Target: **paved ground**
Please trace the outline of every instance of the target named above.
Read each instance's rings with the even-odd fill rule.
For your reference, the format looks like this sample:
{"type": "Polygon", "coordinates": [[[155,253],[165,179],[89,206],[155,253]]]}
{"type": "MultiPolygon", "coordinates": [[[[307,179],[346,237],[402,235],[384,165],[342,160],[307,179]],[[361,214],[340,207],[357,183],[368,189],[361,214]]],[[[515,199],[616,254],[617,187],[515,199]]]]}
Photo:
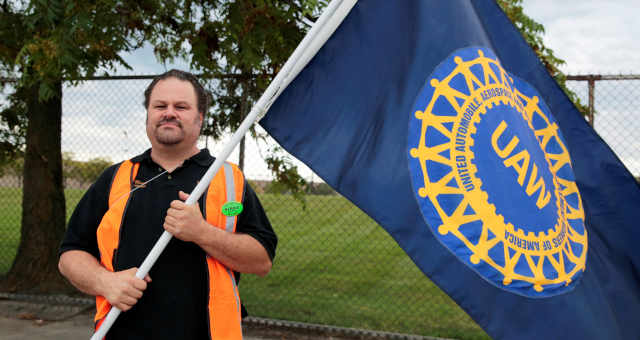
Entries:
{"type": "MultiPolygon", "coordinates": [[[[54,340],[89,339],[93,333],[93,319],[94,307],[83,305],[61,305],[8,299],[0,296],[0,339],[5,340],[43,339],[54,340]]],[[[364,339],[369,337],[344,337],[327,334],[322,332],[269,326],[257,323],[253,324],[243,325],[244,340],[284,340],[291,339],[308,340],[331,339],[335,340],[364,339]]]]}
{"type": "MultiPolygon", "coordinates": [[[[60,306],[2,299],[0,303],[0,339],[5,340],[40,339],[59,340],[82,339],[89,339],[93,333],[93,306],[60,306]]],[[[278,336],[252,329],[246,329],[244,339],[249,340],[284,339],[295,339],[291,336],[278,336]]]]}
{"type": "MultiPolygon", "coordinates": [[[[32,298],[28,300],[10,298],[5,294],[0,294],[0,340],[46,339],[53,340],[89,339],[93,333],[93,322],[94,306],[80,303],[74,304],[57,304],[48,299],[36,301],[32,298]]],[[[287,340],[291,339],[300,340],[350,340],[393,339],[416,340],[448,340],[434,337],[424,337],[404,334],[377,332],[347,328],[332,327],[310,324],[255,318],[247,318],[243,324],[243,335],[245,340],[287,340]]]]}
{"type": "Polygon", "coordinates": [[[34,320],[6,317],[0,317],[0,338],[4,340],[31,339],[50,339],[54,340],[71,339],[88,339],[92,336],[92,331],[90,326],[92,322],[91,316],[87,314],[82,314],[63,321],[44,321],[38,319],[34,320]]]}

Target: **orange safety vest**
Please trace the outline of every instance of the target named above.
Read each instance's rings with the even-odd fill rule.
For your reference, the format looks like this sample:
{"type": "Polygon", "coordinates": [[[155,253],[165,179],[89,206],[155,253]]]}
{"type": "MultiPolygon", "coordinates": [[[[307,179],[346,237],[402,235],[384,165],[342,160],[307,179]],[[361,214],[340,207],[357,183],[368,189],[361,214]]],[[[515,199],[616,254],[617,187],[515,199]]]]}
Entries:
{"type": "MultiPolygon", "coordinates": [[[[242,339],[241,320],[241,310],[238,289],[233,271],[215,259],[206,255],[209,283],[208,313],[209,321],[209,333],[211,339],[242,339]]],[[[109,194],[109,208],[103,217],[97,230],[97,238],[101,264],[110,271],[114,272],[114,256],[119,244],[120,229],[127,208],[139,164],[127,160],[122,163],[116,171],[109,194]]],[[[218,171],[209,186],[205,198],[205,217],[208,223],[229,232],[235,232],[237,221],[237,216],[226,216],[222,214],[222,205],[228,201],[242,202],[244,187],[244,178],[240,169],[234,165],[224,162],[223,171],[218,171]]],[[[97,311],[94,320],[98,329],[111,307],[107,300],[101,296],[96,296],[96,307],[97,311]]]]}

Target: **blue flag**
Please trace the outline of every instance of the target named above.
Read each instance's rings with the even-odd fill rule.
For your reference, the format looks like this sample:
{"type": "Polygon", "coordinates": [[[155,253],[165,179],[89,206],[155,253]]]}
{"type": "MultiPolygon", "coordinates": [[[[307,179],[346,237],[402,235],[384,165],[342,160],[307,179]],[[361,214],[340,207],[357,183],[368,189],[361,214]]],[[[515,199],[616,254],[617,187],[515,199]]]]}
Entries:
{"type": "Polygon", "coordinates": [[[274,104],[261,124],[282,146],[313,169],[323,179],[379,223],[392,236],[417,265],[495,339],[640,339],[640,187],[610,149],[583,119],[494,0],[409,1],[361,0],[305,69],[274,104]]]}

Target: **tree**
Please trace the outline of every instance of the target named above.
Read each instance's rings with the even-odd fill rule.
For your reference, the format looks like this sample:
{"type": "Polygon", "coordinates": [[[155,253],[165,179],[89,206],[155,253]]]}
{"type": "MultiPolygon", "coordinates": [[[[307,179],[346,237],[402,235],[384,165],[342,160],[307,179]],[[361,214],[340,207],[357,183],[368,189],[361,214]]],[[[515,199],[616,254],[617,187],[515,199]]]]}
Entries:
{"type": "Polygon", "coordinates": [[[3,163],[0,167],[0,177],[5,176],[9,176],[17,179],[20,184],[22,181],[24,160],[20,157],[16,157],[12,159],[3,163]]]}
{"type": "MultiPolygon", "coordinates": [[[[26,116],[26,106],[19,93],[13,92],[7,96],[7,103],[0,105],[0,169],[23,155],[25,142],[27,121],[26,116]]],[[[0,88],[10,88],[13,83],[12,81],[0,83],[0,88]]]]}
{"type": "MultiPolygon", "coordinates": [[[[222,119],[220,113],[212,120],[206,132],[216,136],[225,128],[236,130],[251,108],[301,40],[309,27],[306,23],[314,19],[314,16],[327,2],[309,1],[292,1],[266,3],[253,1],[238,1],[233,3],[227,3],[222,12],[227,22],[234,23],[221,30],[229,37],[221,41],[220,49],[227,61],[222,67],[223,73],[240,75],[239,76],[220,79],[214,91],[218,104],[217,109],[228,120],[222,119]]],[[[309,184],[297,173],[297,168],[287,156],[283,156],[277,148],[272,148],[265,158],[268,168],[274,175],[277,182],[304,204],[304,192],[309,184]]],[[[242,168],[244,161],[244,138],[240,144],[239,164],[242,168]]],[[[262,139],[267,136],[258,136],[253,128],[250,133],[253,137],[262,139]]],[[[206,69],[207,64],[199,64],[194,66],[206,69]]]]}
{"type": "Polygon", "coordinates": [[[64,233],[65,211],[61,149],[62,83],[73,85],[101,70],[112,70],[119,65],[130,68],[118,54],[139,48],[146,41],[154,45],[156,55],[161,62],[184,56],[191,61],[192,68],[213,77],[225,72],[235,73],[228,78],[246,81],[240,82],[242,89],[234,92],[238,85],[215,83],[226,89],[228,94],[244,100],[243,105],[220,103],[217,119],[210,119],[209,132],[216,136],[226,127],[235,128],[251,103],[286,59],[307,28],[303,19],[324,2],[316,0],[271,1],[267,0],[166,0],[125,1],[105,0],[97,2],[50,0],[5,0],[0,5],[0,78],[18,79],[8,87],[13,90],[9,105],[0,111],[1,161],[24,153],[23,208],[20,244],[16,258],[7,276],[0,284],[0,289],[12,291],[66,291],[69,287],[59,274],[57,268],[57,247],[64,233]]]}
{"type": "Polygon", "coordinates": [[[75,187],[86,188],[90,184],[97,180],[100,175],[110,166],[113,164],[109,159],[103,158],[93,158],[85,162],[72,159],[75,156],[70,152],[62,152],[63,172],[63,179],[65,187],[69,187],[71,180],[75,187]]]}
{"type": "Polygon", "coordinates": [[[154,11],[161,1],[145,1],[141,4],[116,1],[103,1],[97,2],[52,0],[4,1],[0,4],[0,72],[2,76],[18,80],[10,85],[13,91],[9,105],[1,111],[3,158],[9,158],[24,151],[23,208],[20,243],[15,261],[2,283],[2,289],[10,291],[67,291],[69,287],[59,274],[57,268],[57,248],[65,229],[65,204],[62,179],[62,164],[60,144],[62,105],[62,83],[64,79],[71,85],[77,84],[81,78],[94,75],[98,69],[111,69],[116,65],[128,66],[117,53],[136,49],[154,30],[154,11]]]}

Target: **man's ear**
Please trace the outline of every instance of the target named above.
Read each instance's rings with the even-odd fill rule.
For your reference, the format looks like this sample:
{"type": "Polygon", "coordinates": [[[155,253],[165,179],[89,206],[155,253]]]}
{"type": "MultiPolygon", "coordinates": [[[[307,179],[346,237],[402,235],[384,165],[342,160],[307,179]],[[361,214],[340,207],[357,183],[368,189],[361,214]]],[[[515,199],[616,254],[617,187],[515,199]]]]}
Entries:
{"type": "Polygon", "coordinates": [[[204,127],[204,114],[200,112],[199,113],[199,118],[200,116],[199,125],[199,133],[202,134],[204,127]]]}

